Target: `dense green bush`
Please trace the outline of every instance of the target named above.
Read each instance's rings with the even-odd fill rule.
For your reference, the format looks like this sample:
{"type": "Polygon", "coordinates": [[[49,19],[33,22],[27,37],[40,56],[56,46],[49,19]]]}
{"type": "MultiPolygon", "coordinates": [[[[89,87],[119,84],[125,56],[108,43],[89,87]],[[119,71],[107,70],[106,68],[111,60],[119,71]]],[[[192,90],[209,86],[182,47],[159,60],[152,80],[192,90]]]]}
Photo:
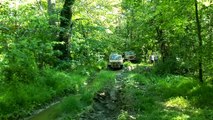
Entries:
{"type": "MultiPolygon", "coordinates": [[[[196,120],[211,119],[213,116],[209,114],[212,113],[212,108],[213,104],[212,100],[210,100],[213,96],[212,92],[213,86],[209,83],[201,84],[195,79],[178,75],[161,75],[161,76],[151,73],[148,74],[144,73],[136,73],[139,69],[134,70],[128,74],[127,79],[125,83],[124,94],[123,102],[126,109],[127,113],[133,112],[135,117],[138,119],[154,120],[157,119],[167,120],[174,119],[198,119],[196,120]]],[[[120,116],[124,114],[121,113],[120,116]]]]}
{"type": "Polygon", "coordinates": [[[172,74],[176,73],[179,66],[178,62],[176,60],[172,59],[169,59],[165,61],[164,62],[160,61],[153,66],[155,67],[154,71],[159,74],[164,75],[162,74],[167,74],[171,73],[172,74]]]}
{"type": "Polygon", "coordinates": [[[22,51],[19,49],[13,49],[13,50],[7,53],[6,58],[5,56],[3,63],[4,61],[3,69],[2,67],[3,74],[5,77],[5,82],[11,82],[15,81],[24,82],[28,83],[35,80],[38,76],[38,69],[33,53],[27,50],[22,51]]]}
{"type": "Polygon", "coordinates": [[[50,102],[56,100],[62,96],[65,96],[69,94],[74,94],[81,89],[81,87],[83,83],[87,78],[88,77],[82,75],[77,72],[70,73],[62,72],[53,69],[47,68],[45,68],[39,72],[35,80],[33,81],[28,82],[18,81],[14,81],[9,83],[5,83],[3,84],[5,85],[0,87],[0,93],[1,97],[0,102],[0,116],[4,117],[8,116],[8,119],[17,119],[19,116],[22,117],[29,115],[31,111],[41,107],[50,102]]]}

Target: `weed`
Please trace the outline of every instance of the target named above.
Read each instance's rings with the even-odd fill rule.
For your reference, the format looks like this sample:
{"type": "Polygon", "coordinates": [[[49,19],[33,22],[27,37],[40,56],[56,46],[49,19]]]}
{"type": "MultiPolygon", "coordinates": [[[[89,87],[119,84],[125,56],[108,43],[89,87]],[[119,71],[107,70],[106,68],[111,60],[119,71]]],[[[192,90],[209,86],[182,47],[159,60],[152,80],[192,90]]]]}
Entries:
{"type": "Polygon", "coordinates": [[[134,111],[137,115],[137,119],[142,120],[140,119],[151,120],[172,120],[170,119],[179,120],[184,120],[188,119],[195,120],[207,120],[212,119],[213,115],[211,114],[212,112],[213,103],[211,99],[213,96],[212,92],[213,88],[211,84],[204,84],[202,85],[198,82],[192,78],[175,75],[168,75],[159,76],[152,73],[148,74],[144,73],[137,73],[138,67],[135,71],[129,72],[127,82],[125,83],[124,102],[125,106],[128,106],[126,110],[134,111]]]}
{"type": "Polygon", "coordinates": [[[56,70],[48,68],[46,68],[41,71],[40,72],[40,76],[30,83],[15,82],[15,81],[9,84],[5,82],[5,86],[1,88],[0,97],[0,110],[2,118],[6,116],[11,116],[7,119],[18,119],[18,117],[22,117],[30,114],[29,113],[29,112],[35,109],[40,108],[46,104],[61,96],[64,96],[71,93],[75,93],[81,89],[80,87],[87,78],[88,77],[84,76],[74,73],[75,72],[71,73],[63,72],[56,70]]]}

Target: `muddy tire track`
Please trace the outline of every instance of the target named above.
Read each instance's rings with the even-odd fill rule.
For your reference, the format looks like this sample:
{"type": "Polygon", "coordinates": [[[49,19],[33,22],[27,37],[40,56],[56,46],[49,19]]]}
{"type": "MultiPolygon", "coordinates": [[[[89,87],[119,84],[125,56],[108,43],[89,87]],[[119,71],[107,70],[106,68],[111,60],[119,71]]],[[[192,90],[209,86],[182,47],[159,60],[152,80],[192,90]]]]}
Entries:
{"type": "Polygon", "coordinates": [[[118,72],[115,79],[115,84],[112,86],[105,88],[102,90],[96,93],[95,97],[93,99],[92,107],[88,111],[81,114],[79,118],[79,120],[117,120],[118,116],[119,115],[122,108],[122,90],[124,87],[125,76],[124,73],[127,70],[122,70],[118,72]]]}

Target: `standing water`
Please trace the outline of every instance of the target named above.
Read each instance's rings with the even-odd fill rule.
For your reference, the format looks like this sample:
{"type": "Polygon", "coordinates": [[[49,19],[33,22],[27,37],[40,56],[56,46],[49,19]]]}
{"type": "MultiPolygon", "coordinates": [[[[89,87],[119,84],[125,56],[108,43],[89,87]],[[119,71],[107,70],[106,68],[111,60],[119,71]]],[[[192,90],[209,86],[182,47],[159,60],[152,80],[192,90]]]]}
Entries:
{"type": "Polygon", "coordinates": [[[57,116],[60,112],[60,102],[58,102],[50,106],[46,109],[45,110],[41,110],[41,112],[38,112],[38,113],[34,115],[29,118],[25,119],[28,120],[52,120],[56,119],[57,116]]]}

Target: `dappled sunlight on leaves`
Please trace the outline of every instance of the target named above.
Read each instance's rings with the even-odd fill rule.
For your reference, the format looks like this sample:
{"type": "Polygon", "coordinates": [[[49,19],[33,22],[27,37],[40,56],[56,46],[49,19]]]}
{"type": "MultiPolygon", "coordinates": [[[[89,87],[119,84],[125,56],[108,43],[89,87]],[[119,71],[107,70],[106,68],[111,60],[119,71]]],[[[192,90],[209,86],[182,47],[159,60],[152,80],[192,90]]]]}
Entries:
{"type": "Polygon", "coordinates": [[[182,115],[177,116],[171,119],[174,120],[186,120],[190,118],[189,115],[182,114],[182,115]]]}
{"type": "Polygon", "coordinates": [[[179,97],[171,98],[167,101],[166,101],[164,105],[167,107],[172,107],[180,109],[184,109],[190,106],[190,105],[189,101],[184,98],[181,96],[179,97]]]}

